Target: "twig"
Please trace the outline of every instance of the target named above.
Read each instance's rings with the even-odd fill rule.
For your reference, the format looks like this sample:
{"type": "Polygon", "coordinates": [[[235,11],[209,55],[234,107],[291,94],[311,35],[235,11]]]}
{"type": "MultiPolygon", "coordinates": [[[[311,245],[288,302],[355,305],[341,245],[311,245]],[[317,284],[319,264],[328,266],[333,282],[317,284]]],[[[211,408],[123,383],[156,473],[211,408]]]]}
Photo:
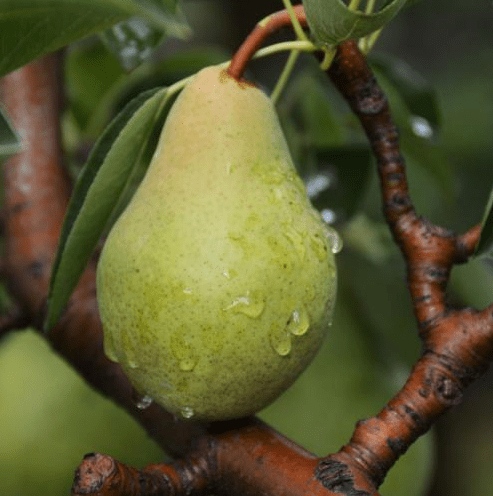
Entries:
{"type": "MultiPolygon", "coordinates": [[[[241,79],[248,63],[252,59],[253,55],[262,45],[271,34],[283,27],[291,25],[291,18],[289,14],[285,9],[270,15],[264,23],[259,23],[236,52],[227,70],[228,73],[237,80],[241,79]]],[[[293,6],[293,11],[302,27],[307,27],[307,22],[302,5],[293,6]]]]}
{"type": "MultiPolygon", "coordinates": [[[[155,465],[150,465],[141,471],[127,466],[108,456],[104,455],[91,453],[86,455],[76,472],[72,489],[72,494],[76,496],[83,495],[116,496],[154,496],[184,494],[186,485],[186,495],[203,488],[192,487],[187,483],[186,470],[181,469],[180,465],[175,466],[163,464],[155,465]]],[[[194,481],[199,480],[194,477],[194,481]]]]}

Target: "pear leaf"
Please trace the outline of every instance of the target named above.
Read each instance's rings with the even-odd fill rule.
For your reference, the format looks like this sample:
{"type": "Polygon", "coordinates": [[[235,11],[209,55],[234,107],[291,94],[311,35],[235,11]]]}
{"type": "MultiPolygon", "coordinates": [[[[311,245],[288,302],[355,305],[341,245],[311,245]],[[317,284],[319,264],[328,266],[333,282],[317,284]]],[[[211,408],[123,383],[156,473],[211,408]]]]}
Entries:
{"type": "Polygon", "coordinates": [[[189,35],[190,30],[179,14],[175,13],[174,2],[161,2],[147,0],[43,0],[0,0],[0,77],[37,58],[84,37],[109,28],[117,23],[136,16],[141,17],[163,32],[172,36],[183,37],[189,35]]]}
{"type": "Polygon", "coordinates": [[[49,330],[58,320],[66,304],[113,213],[115,207],[126,190],[128,181],[139,158],[145,149],[156,123],[159,119],[162,107],[168,96],[167,88],[158,88],[143,93],[129,103],[112,121],[95,145],[88,160],[80,174],[67,210],[52,271],[45,324],[45,330],[49,330]]]}
{"type": "Polygon", "coordinates": [[[374,13],[368,14],[362,12],[350,10],[341,0],[303,0],[303,4],[309,27],[318,42],[323,45],[336,45],[348,39],[357,39],[365,36],[381,28],[389,22],[407,2],[407,0],[392,0],[383,8],[379,11],[374,13]]]}
{"type": "Polygon", "coordinates": [[[481,225],[482,229],[479,241],[475,252],[475,256],[486,255],[491,256],[493,245],[493,191],[492,189],[487,203],[485,209],[481,225]]]}
{"type": "Polygon", "coordinates": [[[143,62],[148,60],[153,51],[163,40],[168,35],[174,36],[180,38],[187,37],[192,31],[183,28],[187,25],[179,11],[167,19],[165,29],[155,26],[143,18],[137,17],[133,17],[128,20],[121,22],[100,34],[101,39],[105,44],[118,59],[122,67],[129,72],[136,68],[143,62]]]}
{"type": "Polygon", "coordinates": [[[13,127],[4,111],[0,105],[0,159],[5,158],[9,156],[19,152],[21,149],[21,142],[20,138],[13,127]]]}

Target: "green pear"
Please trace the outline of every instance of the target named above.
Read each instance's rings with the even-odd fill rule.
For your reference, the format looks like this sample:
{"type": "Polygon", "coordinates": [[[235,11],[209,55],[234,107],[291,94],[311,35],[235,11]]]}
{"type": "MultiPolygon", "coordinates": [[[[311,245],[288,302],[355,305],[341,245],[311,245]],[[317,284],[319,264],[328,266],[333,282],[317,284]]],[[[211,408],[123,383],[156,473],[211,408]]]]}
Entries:
{"type": "Polygon", "coordinates": [[[136,390],[180,417],[208,421],[242,417],[260,411],[290,386],[315,356],[331,322],[336,290],[336,270],[334,256],[339,244],[337,233],[327,226],[309,202],[303,183],[296,173],[273,105],[269,97],[250,83],[237,81],[218,65],[201,70],[179,95],[169,114],[145,178],[109,234],[98,264],[97,281],[98,302],[104,330],[104,346],[107,357],[120,363],[136,390]]]}

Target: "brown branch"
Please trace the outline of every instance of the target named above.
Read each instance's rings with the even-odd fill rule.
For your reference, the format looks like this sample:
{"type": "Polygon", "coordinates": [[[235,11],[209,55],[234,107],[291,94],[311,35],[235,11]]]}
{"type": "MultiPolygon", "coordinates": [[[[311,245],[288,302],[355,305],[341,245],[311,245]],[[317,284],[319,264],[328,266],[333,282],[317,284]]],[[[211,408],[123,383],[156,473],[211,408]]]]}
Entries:
{"type": "Polygon", "coordinates": [[[342,460],[356,460],[372,477],[378,487],[391,467],[419,436],[426,432],[441,414],[461,401],[464,389],[475,379],[485,372],[493,357],[493,306],[481,312],[468,308],[458,310],[449,308],[446,302],[446,288],[453,265],[465,262],[473,252],[479,238],[480,227],[476,226],[460,237],[416,215],[408,190],[404,162],[399,149],[398,132],[392,121],[387,101],[355,43],[348,42],[339,47],[336,61],[329,70],[329,76],[359,118],[370,142],[377,161],[382,193],[384,213],[395,240],[400,247],[407,265],[409,288],[423,346],[423,353],[413,369],[405,385],[377,416],[359,423],[350,442],[336,455],[327,458],[327,463],[333,463],[342,460]]]}
{"type": "MultiPolygon", "coordinates": [[[[86,455],[76,472],[72,489],[72,494],[76,495],[97,494],[104,496],[153,496],[183,494],[185,485],[188,493],[196,492],[197,488],[187,484],[186,470],[179,465],[175,466],[162,464],[156,465],[150,465],[141,471],[127,466],[105,455],[91,453],[86,455]]],[[[199,478],[193,478],[194,483],[199,478]]]]}

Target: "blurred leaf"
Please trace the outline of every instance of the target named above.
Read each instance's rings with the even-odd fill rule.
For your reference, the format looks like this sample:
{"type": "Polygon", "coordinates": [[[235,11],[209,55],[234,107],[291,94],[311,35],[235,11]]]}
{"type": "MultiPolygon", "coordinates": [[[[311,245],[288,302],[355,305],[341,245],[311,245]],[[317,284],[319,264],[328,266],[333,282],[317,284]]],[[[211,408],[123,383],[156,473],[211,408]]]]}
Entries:
{"type": "Polygon", "coordinates": [[[427,82],[425,78],[404,61],[394,57],[380,54],[381,55],[372,55],[370,62],[372,69],[376,69],[381,76],[385,76],[389,83],[391,83],[403,99],[412,115],[421,117],[425,119],[429,122],[431,134],[437,131],[441,123],[441,118],[439,105],[436,92],[433,86],[427,82]]]}
{"type": "Polygon", "coordinates": [[[229,53],[219,48],[203,46],[194,46],[180,52],[168,56],[163,60],[150,63],[144,63],[128,75],[124,73],[116,60],[99,41],[91,44],[80,44],[69,51],[66,64],[66,79],[69,103],[68,112],[72,113],[85,139],[93,139],[100,135],[108,121],[130,101],[143,91],[160,86],[168,86],[195,73],[206,66],[215,65],[229,59],[229,53]]]}
{"type": "Polygon", "coordinates": [[[392,0],[383,8],[378,12],[370,14],[352,11],[344,4],[342,0],[302,0],[306,14],[309,27],[318,42],[327,45],[336,45],[347,39],[357,39],[367,35],[381,28],[391,21],[391,20],[405,4],[408,0],[392,0]]]}
{"type": "Polygon", "coordinates": [[[481,225],[482,227],[480,239],[475,252],[475,256],[478,256],[490,253],[492,249],[493,243],[493,190],[492,190],[489,197],[487,204],[485,208],[481,225]]]}
{"type": "MultiPolygon", "coordinates": [[[[163,40],[168,35],[174,35],[178,37],[183,37],[187,35],[181,26],[177,27],[176,13],[170,19],[170,23],[166,30],[160,29],[141,18],[135,17],[116,25],[100,34],[101,38],[105,44],[118,58],[122,66],[126,71],[130,71],[134,69],[150,57],[153,51],[163,40]]],[[[186,26],[185,20],[182,19],[183,26],[186,26]]]]}
{"type": "MultiPolygon", "coordinates": [[[[402,261],[400,253],[395,244],[389,242],[384,258],[379,259],[371,259],[358,245],[354,246],[352,240],[343,236],[344,250],[338,257],[338,270],[344,277],[344,283],[350,288],[353,310],[365,316],[367,329],[371,329],[380,344],[382,351],[387,351],[400,362],[409,365],[414,364],[419,355],[421,343],[419,339],[408,291],[405,283],[406,279],[405,267],[402,261]]],[[[382,237],[382,232],[378,232],[378,224],[374,224],[373,228],[376,232],[371,233],[370,240],[360,239],[360,243],[371,242],[375,236],[382,237]]],[[[370,225],[359,226],[361,237],[369,235],[370,225]]]]}
{"type": "Polygon", "coordinates": [[[0,105],[0,158],[5,158],[21,151],[22,146],[20,138],[14,128],[11,124],[9,119],[2,107],[0,105]]]}
{"type": "Polygon", "coordinates": [[[51,277],[45,329],[49,329],[56,323],[80,277],[123,192],[134,167],[147,143],[161,107],[167,96],[167,88],[158,88],[144,93],[128,104],[125,108],[111,123],[96,144],[76,184],[65,218],[51,277]]]}
{"type": "Polygon", "coordinates": [[[330,83],[318,67],[314,68],[309,67],[296,76],[285,91],[279,103],[279,111],[282,120],[289,116],[296,129],[297,139],[302,147],[327,147],[343,144],[345,133],[333,107],[330,83]]]}
{"type": "Polygon", "coordinates": [[[167,34],[183,37],[190,33],[181,16],[174,13],[174,1],[165,3],[155,0],[90,0],[7,0],[0,0],[0,77],[36,58],[58,49],[88,35],[96,33],[134,16],[139,16],[167,34]]]}
{"type": "Polygon", "coordinates": [[[335,94],[330,82],[317,66],[308,65],[287,87],[279,103],[278,109],[282,125],[298,172],[305,182],[310,199],[316,208],[320,210],[325,220],[330,223],[339,223],[347,220],[354,214],[369,178],[371,162],[371,155],[369,147],[365,142],[361,129],[352,129],[352,118],[346,108],[338,108],[339,95],[335,94]]]}
{"type": "Polygon", "coordinates": [[[90,43],[81,43],[70,47],[66,55],[64,67],[65,77],[65,87],[69,104],[68,111],[72,113],[79,128],[84,132],[104,96],[117,82],[121,78],[126,78],[125,74],[117,60],[103,45],[97,38],[92,38],[90,43]]]}
{"type": "Polygon", "coordinates": [[[125,104],[141,92],[157,86],[169,86],[177,81],[194,74],[204,67],[221,63],[228,59],[228,54],[223,50],[207,47],[194,47],[189,50],[172,55],[161,61],[152,64],[144,63],[127,76],[119,78],[111,88],[107,91],[94,110],[87,129],[87,135],[97,135],[102,125],[107,122],[111,115],[123,108],[125,104]]]}
{"type": "Polygon", "coordinates": [[[438,186],[450,196],[453,187],[451,170],[448,162],[441,148],[435,142],[435,129],[426,118],[421,115],[417,115],[410,109],[408,102],[417,109],[425,113],[435,121],[439,121],[438,111],[434,110],[436,101],[428,106],[421,103],[428,98],[415,98],[410,94],[409,84],[403,84],[402,79],[397,79],[393,76],[389,79],[386,73],[381,71],[379,65],[374,65],[373,70],[379,84],[388,98],[393,118],[399,130],[401,149],[404,157],[412,158],[409,163],[425,168],[436,178],[438,186]]]}
{"type": "Polygon", "coordinates": [[[134,18],[119,23],[99,35],[105,44],[118,58],[122,66],[126,71],[130,71],[137,67],[141,63],[149,58],[153,50],[162,40],[164,33],[155,28],[142,19],[138,18],[134,18]]]}
{"type": "Polygon", "coordinates": [[[343,238],[345,247],[358,252],[375,264],[381,264],[388,260],[395,247],[392,237],[387,225],[381,222],[372,221],[364,212],[361,212],[345,225],[341,234],[343,238]]]}
{"type": "Polygon", "coordinates": [[[316,166],[316,171],[312,171],[306,175],[302,175],[306,185],[308,194],[313,205],[319,210],[326,221],[332,223],[340,223],[347,220],[354,214],[358,207],[370,175],[372,160],[371,152],[368,146],[349,144],[345,146],[314,150],[314,162],[316,166]]]}

